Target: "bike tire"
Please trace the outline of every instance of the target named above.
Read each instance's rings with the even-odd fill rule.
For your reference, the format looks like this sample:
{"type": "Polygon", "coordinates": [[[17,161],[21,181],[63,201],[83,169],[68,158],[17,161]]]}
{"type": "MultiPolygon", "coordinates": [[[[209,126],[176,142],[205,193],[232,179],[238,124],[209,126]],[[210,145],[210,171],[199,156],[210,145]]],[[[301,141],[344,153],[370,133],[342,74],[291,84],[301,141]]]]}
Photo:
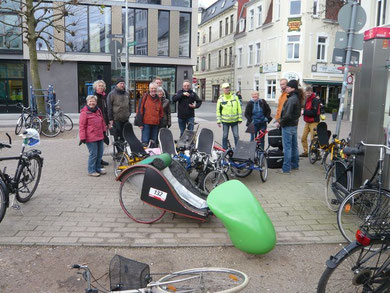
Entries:
{"type": "Polygon", "coordinates": [[[144,202],[140,199],[141,195],[142,187],[146,169],[147,168],[136,168],[125,175],[125,176],[121,182],[120,189],[120,195],[119,200],[122,208],[126,215],[134,221],[138,223],[150,224],[155,222],[161,219],[165,215],[166,211],[152,206],[144,202]]]}
{"type": "Polygon", "coordinates": [[[21,131],[22,127],[23,129],[23,124],[24,120],[23,120],[22,116],[20,116],[17,121],[17,123],[15,129],[15,135],[19,135],[21,131]]]}
{"type": "Polygon", "coordinates": [[[37,117],[33,117],[31,121],[30,128],[32,128],[36,130],[37,130],[38,133],[41,133],[41,127],[42,127],[41,123],[42,123],[40,119],[37,117]]]}
{"type": "Polygon", "coordinates": [[[266,156],[263,152],[261,155],[260,153],[259,166],[261,170],[259,171],[260,173],[260,177],[262,181],[262,182],[266,182],[268,177],[268,165],[266,156]]]}
{"type": "Polygon", "coordinates": [[[325,171],[327,172],[330,167],[331,167],[332,163],[332,162],[330,158],[331,157],[329,152],[327,151],[325,151],[322,158],[321,164],[322,164],[325,171]]]}
{"type": "Polygon", "coordinates": [[[0,224],[3,219],[6,213],[7,205],[7,196],[4,190],[2,185],[0,185],[0,224]]]}
{"type": "Polygon", "coordinates": [[[231,165],[230,168],[232,172],[236,177],[243,178],[248,176],[252,173],[252,169],[244,168],[237,168],[231,165]]]}
{"type": "Polygon", "coordinates": [[[18,178],[18,185],[15,196],[18,201],[22,203],[29,201],[35,192],[37,188],[40,181],[42,169],[42,158],[37,155],[35,155],[28,159],[27,160],[27,165],[19,165],[17,173],[16,178],[18,178]]]}
{"type": "Polygon", "coordinates": [[[312,164],[316,163],[316,162],[319,158],[319,156],[318,143],[316,138],[314,138],[311,142],[309,147],[308,158],[310,163],[312,164]]]}
{"type": "Polygon", "coordinates": [[[389,244],[384,242],[368,247],[349,245],[343,248],[336,256],[337,264],[333,265],[327,267],[320,278],[317,288],[317,293],[326,293],[341,292],[345,293],[354,292],[388,292],[388,284],[383,281],[388,279],[388,270],[383,266],[390,256],[390,249],[389,244]],[[340,259],[337,258],[340,254],[340,259]],[[384,271],[380,270],[381,267],[384,271]]]}
{"type": "Polygon", "coordinates": [[[355,235],[357,230],[374,216],[375,217],[382,212],[387,212],[388,206],[390,202],[390,192],[383,190],[379,194],[379,191],[374,189],[359,189],[348,195],[340,205],[337,215],[337,222],[340,232],[347,241],[351,242],[355,240],[355,235]]]}
{"type": "Polygon", "coordinates": [[[352,188],[352,171],[348,169],[347,163],[340,160],[335,160],[327,173],[325,185],[325,201],[329,209],[334,212],[337,212],[345,196],[339,187],[344,186],[346,190],[350,191],[352,188]]]}
{"type": "Polygon", "coordinates": [[[64,130],[66,131],[70,131],[72,130],[74,125],[73,126],[73,122],[72,120],[67,114],[63,114],[64,130]]]}
{"type": "Polygon", "coordinates": [[[225,172],[217,170],[212,170],[205,175],[201,183],[201,184],[200,188],[208,194],[209,193],[216,187],[221,184],[229,180],[228,177],[225,172]]]}
{"type": "Polygon", "coordinates": [[[59,120],[57,118],[53,117],[51,119],[52,121],[50,125],[50,119],[47,118],[47,117],[42,120],[42,128],[41,130],[42,134],[48,137],[54,137],[58,135],[61,131],[61,124],[59,120]]]}
{"type": "Polygon", "coordinates": [[[159,279],[156,283],[164,283],[156,286],[159,293],[181,292],[203,292],[226,293],[230,293],[242,291],[249,283],[249,277],[244,273],[237,270],[225,268],[211,268],[197,268],[184,270],[167,275],[159,279]]]}

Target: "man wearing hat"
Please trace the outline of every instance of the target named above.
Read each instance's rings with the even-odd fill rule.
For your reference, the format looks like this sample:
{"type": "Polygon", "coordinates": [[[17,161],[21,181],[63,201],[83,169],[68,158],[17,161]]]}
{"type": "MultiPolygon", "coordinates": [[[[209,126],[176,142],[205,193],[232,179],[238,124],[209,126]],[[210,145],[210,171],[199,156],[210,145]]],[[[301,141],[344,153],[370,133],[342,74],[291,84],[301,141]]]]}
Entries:
{"type": "Polygon", "coordinates": [[[217,121],[219,127],[223,126],[223,133],[222,144],[224,149],[228,149],[228,139],[229,127],[231,127],[234,138],[235,144],[236,145],[239,139],[239,133],[238,124],[242,122],[242,113],[241,104],[238,97],[230,92],[230,87],[229,83],[223,83],[221,87],[224,93],[219,96],[216,109],[217,121]]]}
{"type": "Polygon", "coordinates": [[[124,126],[129,120],[131,112],[130,98],[128,93],[125,89],[125,83],[123,78],[119,78],[116,83],[115,88],[108,94],[107,101],[107,107],[108,115],[110,126],[114,128],[114,135],[115,141],[124,140],[123,135],[122,136],[124,126]]]}
{"type": "Polygon", "coordinates": [[[287,94],[287,100],[284,104],[282,109],[280,121],[280,125],[282,128],[282,139],[284,155],[284,160],[282,170],[277,173],[286,174],[290,174],[291,171],[297,171],[299,168],[299,155],[298,148],[297,129],[299,118],[301,114],[301,107],[304,99],[302,91],[298,89],[298,80],[290,80],[287,84],[286,90],[287,94]]]}

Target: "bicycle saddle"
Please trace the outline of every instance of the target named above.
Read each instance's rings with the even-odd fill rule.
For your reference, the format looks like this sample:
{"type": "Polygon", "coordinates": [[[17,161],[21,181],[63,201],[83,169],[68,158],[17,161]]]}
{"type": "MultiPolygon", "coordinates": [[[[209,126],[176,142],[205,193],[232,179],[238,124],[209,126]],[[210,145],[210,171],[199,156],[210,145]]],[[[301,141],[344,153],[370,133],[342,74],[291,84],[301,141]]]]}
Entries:
{"type": "Polygon", "coordinates": [[[347,155],[360,155],[364,154],[364,150],[357,147],[344,147],[343,149],[343,153],[347,155]]]}
{"type": "Polygon", "coordinates": [[[237,180],[230,180],[218,186],[211,191],[207,199],[207,204],[210,209],[223,223],[228,232],[234,246],[243,251],[252,254],[264,254],[272,250],[276,243],[276,235],[274,227],[270,219],[263,209],[260,204],[250,191],[244,184],[237,180]]]}

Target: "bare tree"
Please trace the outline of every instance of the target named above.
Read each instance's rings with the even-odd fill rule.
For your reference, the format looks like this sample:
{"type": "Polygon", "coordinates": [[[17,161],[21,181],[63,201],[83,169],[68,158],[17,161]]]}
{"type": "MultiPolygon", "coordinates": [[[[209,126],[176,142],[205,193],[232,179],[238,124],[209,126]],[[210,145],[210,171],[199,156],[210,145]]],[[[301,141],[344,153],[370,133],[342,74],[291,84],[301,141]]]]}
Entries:
{"type": "MultiPolygon", "coordinates": [[[[74,36],[74,32],[67,28],[75,23],[65,26],[63,18],[72,14],[69,11],[69,4],[75,5],[78,4],[78,0],[72,0],[61,2],[56,2],[48,3],[41,0],[0,0],[2,14],[13,15],[19,19],[15,22],[5,18],[0,18],[0,23],[11,28],[10,35],[7,35],[7,45],[10,46],[12,42],[23,35],[23,41],[27,46],[29,50],[30,68],[30,72],[33,88],[38,89],[42,89],[41,84],[38,67],[37,48],[37,41],[40,47],[44,44],[48,51],[53,57],[52,63],[54,60],[61,61],[58,54],[55,50],[52,44],[54,40],[65,42],[64,38],[60,38],[59,35],[61,32],[68,33],[74,36]]],[[[45,103],[43,99],[37,99],[38,111],[45,112],[45,103]]],[[[73,47],[70,42],[68,46],[73,47]]]]}

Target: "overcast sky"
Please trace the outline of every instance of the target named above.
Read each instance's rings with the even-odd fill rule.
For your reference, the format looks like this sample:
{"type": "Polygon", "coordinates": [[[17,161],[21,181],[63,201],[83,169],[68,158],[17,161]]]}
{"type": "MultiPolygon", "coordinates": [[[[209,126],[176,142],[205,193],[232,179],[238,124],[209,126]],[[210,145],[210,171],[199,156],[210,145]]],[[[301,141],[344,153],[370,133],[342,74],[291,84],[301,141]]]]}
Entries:
{"type": "Polygon", "coordinates": [[[218,1],[216,0],[199,0],[198,3],[199,3],[199,7],[203,7],[206,8],[213,4],[214,3],[218,1]]]}

